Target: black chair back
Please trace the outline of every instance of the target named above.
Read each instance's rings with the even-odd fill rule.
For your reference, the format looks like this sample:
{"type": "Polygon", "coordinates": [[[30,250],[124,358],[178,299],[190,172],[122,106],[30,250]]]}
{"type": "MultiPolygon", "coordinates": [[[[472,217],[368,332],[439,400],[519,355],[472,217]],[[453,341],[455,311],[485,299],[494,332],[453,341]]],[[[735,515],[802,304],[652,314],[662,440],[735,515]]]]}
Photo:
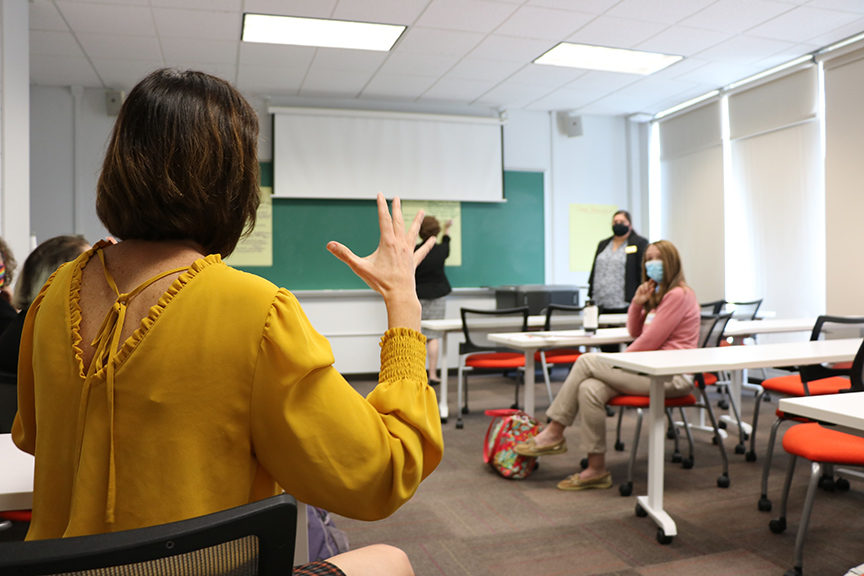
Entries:
{"type": "Polygon", "coordinates": [[[704,348],[716,347],[719,346],[725,329],[729,321],[733,317],[732,313],[724,314],[702,314],[700,322],[700,334],[699,347],[704,348]]]}
{"type": "Polygon", "coordinates": [[[460,354],[488,351],[492,352],[511,351],[493,342],[487,338],[487,334],[499,332],[527,332],[528,326],[529,306],[515,308],[488,310],[461,308],[462,329],[465,340],[460,346],[460,354]]]}
{"type": "Polygon", "coordinates": [[[200,517],[163,525],[111,533],[58,539],[0,543],[0,573],[18,576],[44,576],[74,573],[78,576],[170,576],[177,574],[206,574],[216,576],[282,576],[292,573],[296,532],[297,505],[294,497],[283,495],[200,517]]]}
{"type": "Polygon", "coordinates": [[[578,329],[581,325],[581,315],[585,307],[550,303],[545,310],[546,316],[543,331],[549,331],[553,329],[578,329]]]}
{"type": "MultiPolygon", "coordinates": [[[[817,318],[810,336],[810,341],[851,338],[858,338],[864,336],[864,317],[838,316],[822,315],[817,318]]],[[[838,376],[849,377],[850,369],[836,368],[830,365],[811,365],[799,367],[799,372],[805,388],[805,393],[809,395],[807,383],[815,380],[838,376]]]]}
{"type": "Polygon", "coordinates": [[[743,302],[725,302],[721,309],[725,313],[731,312],[735,320],[755,320],[759,309],[762,303],[762,299],[743,302]]]}
{"type": "Polygon", "coordinates": [[[701,313],[704,315],[708,315],[719,314],[725,303],[725,300],[719,300],[700,304],[701,313]]]}
{"type": "Polygon", "coordinates": [[[864,340],[858,351],[854,360],[853,361],[850,373],[851,388],[850,391],[857,392],[864,392],[864,340]]]}

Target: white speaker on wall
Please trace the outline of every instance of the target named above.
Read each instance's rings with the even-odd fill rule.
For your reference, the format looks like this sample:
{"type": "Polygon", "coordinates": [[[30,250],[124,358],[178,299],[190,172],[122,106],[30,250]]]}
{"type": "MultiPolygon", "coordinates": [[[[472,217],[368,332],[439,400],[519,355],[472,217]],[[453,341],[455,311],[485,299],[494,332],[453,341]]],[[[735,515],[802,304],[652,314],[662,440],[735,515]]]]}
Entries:
{"type": "Polygon", "coordinates": [[[125,91],[120,91],[110,90],[106,92],[106,112],[108,116],[117,116],[125,98],[125,91]]]}
{"type": "Polygon", "coordinates": [[[566,112],[559,112],[558,115],[562,132],[569,137],[578,137],[583,135],[583,125],[581,116],[566,112]]]}

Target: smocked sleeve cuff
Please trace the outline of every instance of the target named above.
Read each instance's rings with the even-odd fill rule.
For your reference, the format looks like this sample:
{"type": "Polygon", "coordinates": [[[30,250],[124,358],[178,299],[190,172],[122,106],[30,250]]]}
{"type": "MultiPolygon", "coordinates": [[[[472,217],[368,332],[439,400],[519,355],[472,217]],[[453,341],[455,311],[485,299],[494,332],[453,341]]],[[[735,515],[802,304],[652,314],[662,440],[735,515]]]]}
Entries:
{"type": "Polygon", "coordinates": [[[426,337],[412,329],[399,327],[387,330],[381,340],[381,368],[379,376],[379,382],[392,382],[402,380],[411,380],[426,384],[427,378],[425,367],[426,363],[426,337]]]}

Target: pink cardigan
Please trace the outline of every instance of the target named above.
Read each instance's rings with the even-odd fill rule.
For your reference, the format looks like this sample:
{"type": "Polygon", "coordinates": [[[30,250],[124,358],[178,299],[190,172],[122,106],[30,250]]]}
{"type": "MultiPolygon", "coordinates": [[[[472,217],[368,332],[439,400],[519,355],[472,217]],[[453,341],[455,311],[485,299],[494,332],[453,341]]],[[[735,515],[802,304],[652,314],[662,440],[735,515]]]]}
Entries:
{"type": "Polygon", "coordinates": [[[628,346],[627,351],[646,351],[697,348],[699,339],[701,311],[694,292],[690,288],[677,287],[666,293],[654,313],[654,319],[646,326],[645,322],[646,314],[642,305],[630,304],[628,311],[627,327],[630,335],[636,339],[628,346]]]}

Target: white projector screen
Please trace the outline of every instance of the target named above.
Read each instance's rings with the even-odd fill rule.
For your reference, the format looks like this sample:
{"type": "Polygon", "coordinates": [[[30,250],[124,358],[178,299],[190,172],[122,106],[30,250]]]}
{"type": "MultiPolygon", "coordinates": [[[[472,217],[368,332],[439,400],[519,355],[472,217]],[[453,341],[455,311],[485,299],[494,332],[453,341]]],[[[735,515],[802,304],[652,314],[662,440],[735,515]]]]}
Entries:
{"type": "Polygon", "coordinates": [[[401,199],[497,202],[503,201],[502,133],[499,119],[486,118],[345,110],[271,107],[274,118],[273,133],[274,197],[302,198],[373,199],[380,190],[388,199],[398,195],[401,199]]]}

